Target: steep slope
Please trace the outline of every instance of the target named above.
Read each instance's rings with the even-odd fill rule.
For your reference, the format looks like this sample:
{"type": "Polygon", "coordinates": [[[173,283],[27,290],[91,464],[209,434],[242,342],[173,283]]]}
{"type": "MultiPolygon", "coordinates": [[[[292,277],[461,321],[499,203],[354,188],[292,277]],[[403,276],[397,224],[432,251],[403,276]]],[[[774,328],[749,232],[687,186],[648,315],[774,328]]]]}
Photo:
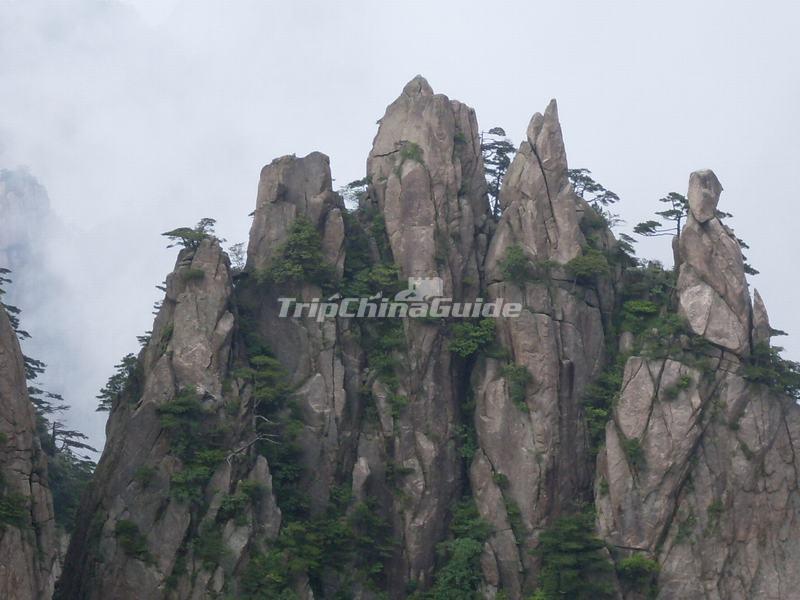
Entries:
{"type": "MultiPolygon", "coordinates": [[[[641,598],[657,589],[661,598],[790,598],[796,582],[797,524],[797,407],[785,394],[763,385],[782,364],[765,346],[773,332],[761,297],[750,300],[739,243],[715,210],[721,187],[711,171],[692,174],[689,196],[690,216],[677,244],[678,273],[634,264],[613,237],[603,214],[574,193],[556,103],[534,116],[500,190],[501,218],[490,215],[477,121],[473,109],[434,91],[423,77],[415,77],[384,113],[370,153],[364,181],[354,184],[359,206],[350,210],[332,186],[329,158],[322,153],[278,158],[262,169],[245,269],[233,274],[218,241],[204,230],[176,230],[182,249],[148,342],[129,372],[110,414],[106,447],[80,515],[57,598],[330,598],[438,600],[459,597],[527,599],[554,568],[551,558],[537,553],[564,517],[580,527],[593,561],[603,563],[605,597],[641,598]],[[326,299],[353,297],[364,307],[420,288],[459,301],[513,302],[522,306],[521,315],[462,319],[423,312],[418,318],[360,317],[327,311],[326,299]],[[591,508],[596,508],[598,541],[592,530],[591,508]]],[[[563,564],[582,564],[567,539],[563,564]]]]}
{"type": "MultiPolygon", "coordinates": [[[[679,239],[678,311],[686,317],[688,331],[658,346],[643,343],[626,363],[621,393],[606,431],[606,445],[598,459],[596,491],[600,532],[621,557],[641,554],[661,565],[657,580],[658,598],[707,599],[794,598],[800,583],[796,562],[800,552],[800,499],[796,449],[800,440],[800,407],[773,385],[764,385],[755,367],[777,368],[763,353],[771,331],[762,299],[756,295],[756,310],[752,312],[740,248],[733,233],[718,219],[716,209],[721,187],[711,171],[693,173],[690,180],[688,221],[679,239]]],[[[642,589],[628,584],[626,597],[637,598],[642,589]]]]}
{"type": "Polygon", "coordinates": [[[57,541],[51,493],[48,488],[46,459],[36,434],[36,424],[34,408],[28,396],[24,361],[17,338],[4,308],[0,304],[0,597],[24,600],[50,597],[58,574],[57,555],[57,541]]]}
{"type": "Polygon", "coordinates": [[[107,428],[108,440],[89,492],[85,496],[56,597],[67,598],[155,598],[159,597],[204,598],[221,591],[228,582],[227,577],[241,567],[244,553],[256,532],[267,537],[276,533],[281,518],[273,499],[267,461],[252,450],[257,436],[249,403],[253,400],[249,390],[230,383],[229,376],[235,323],[231,303],[232,287],[228,260],[215,240],[206,239],[180,253],[174,272],[167,279],[166,296],[155,321],[152,334],[111,413],[107,428]]]}

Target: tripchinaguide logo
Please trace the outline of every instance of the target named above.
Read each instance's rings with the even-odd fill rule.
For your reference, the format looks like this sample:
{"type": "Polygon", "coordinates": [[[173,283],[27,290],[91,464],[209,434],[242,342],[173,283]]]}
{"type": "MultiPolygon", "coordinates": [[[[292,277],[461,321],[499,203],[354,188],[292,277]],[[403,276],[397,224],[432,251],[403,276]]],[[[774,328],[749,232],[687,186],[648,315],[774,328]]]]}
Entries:
{"type": "Polygon", "coordinates": [[[468,302],[456,302],[452,299],[443,295],[444,288],[442,279],[438,277],[409,277],[407,288],[395,294],[393,298],[387,298],[380,294],[368,297],[344,297],[339,293],[326,299],[316,298],[306,302],[300,301],[296,298],[286,297],[277,298],[280,305],[279,318],[311,318],[321,322],[326,319],[339,317],[352,318],[514,318],[519,316],[522,310],[522,304],[506,302],[501,298],[486,302],[482,297],[468,302]]]}

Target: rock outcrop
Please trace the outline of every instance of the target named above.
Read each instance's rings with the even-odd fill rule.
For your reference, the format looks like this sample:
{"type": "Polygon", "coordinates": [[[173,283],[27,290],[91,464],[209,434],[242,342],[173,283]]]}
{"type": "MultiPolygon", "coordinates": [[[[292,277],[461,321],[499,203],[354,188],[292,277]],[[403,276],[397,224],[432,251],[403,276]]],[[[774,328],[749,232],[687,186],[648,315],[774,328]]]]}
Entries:
{"type": "Polygon", "coordinates": [[[608,546],[601,558],[619,578],[609,589],[620,599],[767,598],[790,600],[798,586],[799,504],[796,462],[800,415],[792,399],[759,383],[752,370],[773,332],[759,294],[751,305],[739,242],[716,210],[722,187],[710,170],[691,175],[688,220],[678,242],[678,275],[638,266],[621,252],[600,207],[591,206],[572,189],[556,103],[534,117],[501,187],[497,220],[489,209],[479,130],[473,109],[434,91],[423,77],[415,77],[379,122],[357,208],[349,211],[333,187],[329,161],[323,153],[279,158],[262,169],[245,270],[234,275],[216,239],[185,239],[152,332],[111,411],[106,448],[80,512],[57,598],[264,598],[424,598],[427,591],[518,600],[533,594],[549,559],[536,553],[552,523],[593,506],[597,512],[597,533],[608,546]],[[378,303],[402,290],[408,281],[442,286],[437,293],[456,301],[501,300],[522,305],[521,316],[484,320],[433,317],[398,319],[311,314],[329,298],[355,296],[378,303]],[[644,556],[647,574],[627,579],[626,558],[644,556]]]}
{"type": "MultiPolygon", "coordinates": [[[[464,104],[433,92],[425,78],[417,77],[406,85],[401,95],[385,110],[367,162],[367,175],[370,182],[366,203],[383,218],[391,256],[399,269],[401,280],[414,277],[442,279],[442,295],[458,300],[475,299],[480,288],[489,221],[489,209],[475,112],[464,104]]],[[[446,535],[448,514],[462,492],[461,461],[455,442],[457,426],[461,421],[459,396],[464,393],[465,366],[457,363],[447,346],[447,332],[441,323],[425,323],[408,320],[403,324],[406,350],[400,352],[395,368],[397,383],[393,390],[378,376],[371,384],[374,397],[403,398],[404,407],[395,418],[386,410],[377,431],[363,436],[359,446],[359,469],[381,472],[390,460],[406,473],[399,483],[399,493],[392,494],[390,514],[402,546],[389,571],[393,586],[399,587],[410,581],[424,588],[431,584],[437,544],[446,535]]]]}
{"type": "MultiPolygon", "coordinates": [[[[800,409],[793,399],[746,378],[745,366],[750,348],[750,302],[738,242],[715,214],[721,186],[710,170],[692,174],[689,192],[691,214],[680,240],[681,258],[678,280],[678,305],[693,332],[704,337],[706,344],[693,344],[684,336],[683,350],[673,357],[658,360],[634,355],[626,363],[621,394],[606,429],[606,443],[599,457],[595,491],[600,533],[622,557],[639,553],[656,560],[661,567],[657,582],[658,598],[705,599],[794,598],[800,580],[797,570],[789,566],[800,551],[800,495],[796,451],[800,429],[800,409]]],[[[768,343],[771,332],[762,299],[756,294],[753,341],[768,343]]],[[[638,598],[634,589],[625,597],[638,598]]]]}
{"type": "Polygon", "coordinates": [[[58,570],[57,536],[55,526],[52,498],[47,481],[47,463],[38,438],[35,411],[28,395],[24,359],[16,336],[4,307],[0,303],[0,597],[24,600],[33,600],[51,597],[58,570]]]}
{"type": "Polygon", "coordinates": [[[694,333],[704,336],[710,341],[739,355],[747,355],[750,350],[751,316],[751,305],[740,245],[735,235],[715,215],[722,187],[712,171],[699,171],[691,174],[688,196],[689,210],[687,222],[680,235],[679,244],[680,275],[678,283],[679,305],[680,314],[685,317],[694,333]]]}
{"type": "Polygon", "coordinates": [[[606,318],[614,306],[613,278],[603,274],[587,285],[578,285],[564,265],[592,248],[605,250],[613,246],[613,237],[603,225],[588,240],[581,229],[582,219],[595,212],[575,194],[568,180],[566,157],[556,105],[552,100],[544,114],[535,114],[530,123],[527,134],[507,173],[499,198],[503,212],[486,256],[487,297],[522,303],[524,312],[517,318],[497,319],[497,338],[508,359],[485,359],[477,368],[473,385],[476,399],[475,426],[480,449],[469,473],[481,515],[494,526],[495,534],[487,543],[484,567],[487,585],[516,597],[534,585],[537,571],[533,554],[539,532],[556,516],[583,499],[588,501],[592,478],[583,425],[582,398],[584,387],[603,369],[606,351],[606,318]],[[523,254],[535,272],[524,280],[510,278],[502,264],[513,247],[523,254]],[[513,400],[511,367],[528,373],[524,396],[513,400]],[[510,511],[519,513],[520,527],[509,528],[510,511]],[[507,482],[502,490],[498,481],[507,482]]]}
{"type": "Polygon", "coordinates": [[[92,483],[84,499],[56,596],[62,598],[205,598],[230,588],[230,576],[241,568],[256,534],[275,537],[281,518],[273,496],[269,469],[263,456],[256,456],[251,445],[255,435],[249,390],[229,383],[235,323],[229,262],[216,241],[206,240],[180,253],[175,270],[167,279],[165,299],[154,323],[151,339],[140,355],[125,390],[113,408],[107,426],[107,442],[92,483]],[[240,507],[241,514],[221,513],[222,500],[243,487],[245,482],[253,482],[263,496],[258,503],[240,507]],[[216,538],[226,545],[225,568],[207,559],[209,550],[198,539],[212,546],[216,538]]]}

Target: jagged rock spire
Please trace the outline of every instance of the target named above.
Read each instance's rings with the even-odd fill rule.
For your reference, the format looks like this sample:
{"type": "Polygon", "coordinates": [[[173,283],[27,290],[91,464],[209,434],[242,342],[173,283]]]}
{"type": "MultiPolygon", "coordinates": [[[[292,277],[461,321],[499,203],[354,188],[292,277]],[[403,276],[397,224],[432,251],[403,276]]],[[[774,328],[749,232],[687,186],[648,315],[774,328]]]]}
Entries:
{"type": "Polygon", "coordinates": [[[477,121],[473,109],[442,94],[435,94],[424,77],[417,76],[405,86],[402,93],[387,109],[382,119],[367,162],[367,171],[371,184],[370,194],[383,214],[391,248],[404,276],[442,277],[446,293],[454,293],[456,297],[476,292],[486,241],[483,231],[489,212],[477,121]]]}
{"type": "Polygon", "coordinates": [[[686,224],[679,238],[679,268],[678,293],[680,314],[685,317],[694,333],[704,336],[710,341],[739,355],[747,355],[750,350],[751,316],[751,305],[740,244],[734,234],[718,219],[716,209],[722,187],[711,170],[693,172],[690,177],[688,198],[690,209],[686,224]]]}
{"type": "MultiPolygon", "coordinates": [[[[544,114],[536,113],[531,120],[527,134],[506,175],[499,197],[503,212],[488,251],[486,262],[487,297],[522,303],[525,308],[519,318],[497,319],[498,342],[508,356],[507,360],[487,359],[477,366],[475,380],[475,424],[480,448],[470,470],[470,479],[480,514],[495,528],[482,560],[487,585],[518,598],[535,584],[538,566],[532,552],[536,545],[536,532],[546,526],[550,518],[587,495],[591,479],[581,408],[584,389],[603,365],[605,338],[602,312],[614,306],[613,288],[608,281],[598,281],[594,289],[582,289],[572,281],[558,281],[561,268],[555,265],[552,280],[509,281],[501,266],[512,245],[520,247],[529,261],[565,263],[581,254],[588,243],[580,228],[581,216],[592,209],[574,193],[568,179],[568,167],[555,100],[550,102],[544,114]],[[509,366],[531,377],[523,398],[512,399],[507,371],[509,366]],[[496,482],[504,476],[509,481],[502,490],[496,482]],[[512,531],[508,524],[514,518],[520,523],[512,531]],[[515,506],[519,514],[512,517],[507,508],[515,506]]],[[[602,248],[613,238],[606,227],[596,232],[602,248]]]]}
{"type": "Polygon", "coordinates": [[[486,263],[489,282],[502,279],[497,266],[508,246],[518,243],[530,259],[542,261],[550,259],[563,264],[579,255],[586,241],[580,230],[579,198],[575,195],[569,183],[567,162],[556,101],[551,99],[544,114],[534,113],[527,130],[526,139],[521,145],[505,177],[499,199],[503,214],[491,244],[486,263]]]}
{"type": "Polygon", "coordinates": [[[321,233],[326,260],[341,272],[344,259],[343,241],[344,229],[342,214],[344,207],[342,199],[332,191],[332,182],[329,157],[319,152],[313,152],[304,157],[284,156],[276,159],[262,169],[259,183],[256,208],[250,232],[247,256],[247,269],[259,270],[269,266],[273,257],[287,239],[293,223],[298,216],[308,218],[321,233]]]}
{"type": "Polygon", "coordinates": [[[764,302],[758,290],[754,290],[753,317],[753,322],[752,341],[754,346],[760,344],[768,344],[773,334],[773,330],[771,326],[767,310],[764,302]]]}

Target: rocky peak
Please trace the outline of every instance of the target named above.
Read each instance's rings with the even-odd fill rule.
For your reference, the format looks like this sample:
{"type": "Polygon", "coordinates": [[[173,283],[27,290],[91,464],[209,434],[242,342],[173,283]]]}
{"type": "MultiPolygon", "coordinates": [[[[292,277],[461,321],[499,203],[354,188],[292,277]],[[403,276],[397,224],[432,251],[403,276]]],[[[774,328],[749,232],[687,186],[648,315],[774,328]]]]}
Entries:
{"type": "Polygon", "coordinates": [[[174,271],[167,277],[165,298],[155,320],[151,339],[138,358],[136,367],[112,409],[107,428],[107,442],[92,483],[84,499],[56,596],[62,598],[104,598],[163,597],[168,588],[181,598],[199,598],[220,592],[231,572],[246,559],[244,549],[256,533],[255,520],[263,521],[258,534],[274,535],[281,518],[272,496],[271,481],[265,459],[251,451],[255,435],[247,391],[231,383],[230,374],[234,340],[233,292],[229,262],[216,239],[209,238],[179,252],[174,271]],[[249,480],[264,494],[259,506],[243,505],[239,517],[222,511],[223,500],[237,492],[249,480]],[[202,557],[217,538],[225,546],[230,570],[208,566],[202,557]]]}
{"type": "Polygon", "coordinates": [[[753,324],[752,341],[754,347],[761,344],[769,344],[771,338],[773,334],[773,330],[770,324],[769,316],[764,302],[758,290],[754,289],[753,318],[753,324]]]}
{"type": "Polygon", "coordinates": [[[498,264],[506,247],[518,244],[529,259],[543,262],[550,259],[563,264],[578,256],[585,245],[585,239],[579,227],[580,217],[584,209],[569,184],[566,156],[556,102],[552,100],[543,114],[537,112],[531,119],[526,136],[512,162],[504,180],[499,199],[503,214],[486,260],[487,273],[490,281],[502,280],[498,264]]]}
{"type": "Polygon", "coordinates": [[[696,221],[702,224],[716,217],[720,195],[723,189],[715,174],[710,170],[701,170],[694,172],[690,175],[689,188],[687,196],[689,207],[692,215],[696,221]]]}
{"type": "Polygon", "coordinates": [[[370,196],[383,215],[392,252],[405,277],[442,277],[446,294],[473,294],[477,293],[486,242],[485,229],[489,211],[480,147],[480,137],[474,110],[441,94],[435,94],[426,80],[419,75],[406,85],[402,94],[386,109],[367,162],[370,196]]]}
{"type": "MultiPolygon", "coordinates": [[[[504,590],[516,599],[534,586],[538,565],[532,553],[538,533],[556,516],[589,495],[591,475],[581,413],[584,391],[605,363],[605,329],[602,314],[614,307],[613,277],[601,276],[579,285],[567,275],[563,265],[591,248],[579,225],[585,212],[593,210],[572,191],[556,105],[552,100],[544,114],[536,113],[529,124],[527,135],[509,169],[499,196],[503,212],[487,253],[487,296],[521,303],[524,308],[519,318],[497,319],[497,337],[507,359],[488,358],[477,366],[475,424],[480,448],[469,472],[481,516],[493,525],[495,531],[481,560],[489,590],[504,590]],[[505,265],[513,250],[521,253],[529,275],[511,277],[505,265]]],[[[614,236],[602,225],[590,242],[600,252],[614,236]]]]}
{"type": "Polygon", "coordinates": [[[286,156],[276,159],[262,169],[258,189],[256,208],[249,238],[247,265],[247,270],[262,270],[269,266],[274,255],[287,240],[294,221],[300,216],[308,219],[321,231],[326,258],[330,264],[337,266],[340,272],[343,264],[343,243],[344,231],[342,216],[344,205],[342,199],[333,192],[329,158],[320,152],[314,152],[304,157],[286,156]]]}
{"type": "Polygon", "coordinates": [[[712,171],[699,171],[691,174],[688,196],[690,211],[678,242],[679,260],[678,297],[680,314],[686,318],[693,332],[740,356],[748,354],[750,350],[751,318],[751,303],[740,244],[731,230],[721,222],[717,215],[716,209],[722,187],[712,171]]]}
{"type": "Polygon", "coordinates": [[[751,342],[765,342],[772,333],[764,304],[757,292],[751,312],[739,242],[716,213],[721,186],[710,170],[691,175],[687,224],[679,240],[678,304],[692,331],[687,332],[674,309],[672,273],[636,266],[620,254],[606,220],[572,190],[556,103],[534,115],[500,190],[501,217],[490,216],[477,121],[471,107],[434,92],[425,78],[415,77],[385,111],[367,161],[367,191],[350,213],[332,188],[329,161],[323,153],[277,158],[261,172],[245,272],[232,279],[227,258],[213,238],[181,251],[148,342],[110,416],[106,448],[80,514],[58,595],[62,598],[350,597],[361,600],[439,597],[528,598],[552,566],[593,557],[607,566],[615,599],[640,600],[657,578],[659,599],[768,597],[789,600],[798,586],[798,488],[795,448],[800,444],[800,416],[792,398],[743,376],[751,342]],[[280,318],[278,297],[320,298],[332,288],[357,295],[392,294],[410,277],[442,277],[445,295],[461,300],[484,298],[521,304],[521,315],[494,319],[280,318]],[[575,556],[573,540],[556,540],[563,553],[552,558],[538,553],[561,516],[589,544],[604,548],[575,556]],[[581,511],[587,505],[597,510],[597,533],[581,511]]]}

